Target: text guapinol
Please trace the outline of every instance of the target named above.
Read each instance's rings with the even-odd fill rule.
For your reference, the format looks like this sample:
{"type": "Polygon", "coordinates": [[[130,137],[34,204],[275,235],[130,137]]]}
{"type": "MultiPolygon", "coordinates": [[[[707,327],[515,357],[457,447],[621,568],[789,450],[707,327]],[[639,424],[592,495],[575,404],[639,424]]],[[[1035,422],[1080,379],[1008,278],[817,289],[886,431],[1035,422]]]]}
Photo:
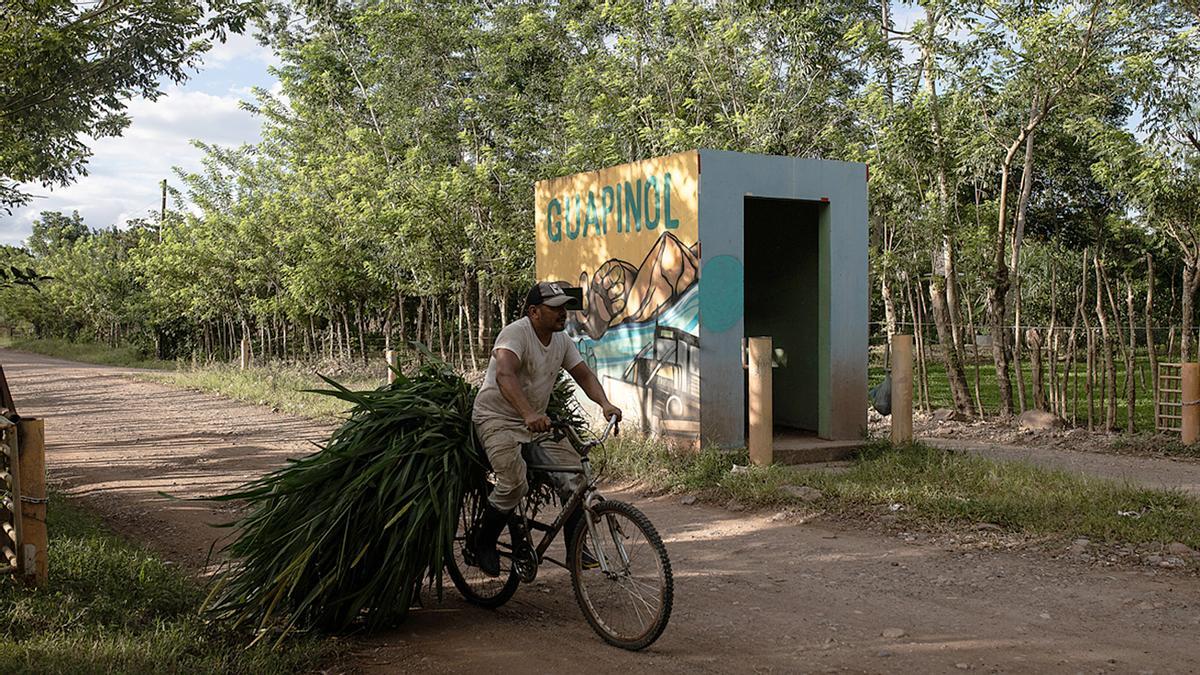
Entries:
{"type": "Polygon", "coordinates": [[[548,202],[544,216],[546,232],[551,243],[562,241],[563,237],[572,240],[583,237],[608,236],[611,228],[616,235],[657,229],[660,225],[666,230],[679,228],[679,220],[672,217],[671,205],[672,195],[672,177],[670,171],[663,174],[603,186],[597,191],[592,190],[553,198],[548,202]]]}

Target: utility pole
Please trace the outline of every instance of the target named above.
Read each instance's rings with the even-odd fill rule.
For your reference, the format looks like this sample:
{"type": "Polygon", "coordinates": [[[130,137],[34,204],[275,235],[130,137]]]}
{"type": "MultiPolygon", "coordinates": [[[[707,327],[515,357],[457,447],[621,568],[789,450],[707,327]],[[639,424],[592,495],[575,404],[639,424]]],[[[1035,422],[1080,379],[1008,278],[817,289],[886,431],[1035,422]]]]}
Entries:
{"type": "Polygon", "coordinates": [[[160,226],[158,234],[159,243],[162,244],[163,230],[165,227],[165,223],[167,203],[167,180],[163,179],[161,182],[161,199],[160,222],[160,226]]]}

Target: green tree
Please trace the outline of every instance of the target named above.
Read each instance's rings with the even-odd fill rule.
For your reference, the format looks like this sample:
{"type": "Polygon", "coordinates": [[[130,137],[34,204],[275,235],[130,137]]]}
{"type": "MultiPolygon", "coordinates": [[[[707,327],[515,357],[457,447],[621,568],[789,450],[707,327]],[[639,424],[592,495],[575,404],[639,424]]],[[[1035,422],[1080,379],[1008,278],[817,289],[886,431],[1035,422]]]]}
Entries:
{"type": "Polygon", "coordinates": [[[130,121],[124,110],[130,97],[158,98],[163,80],[182,82],[214,40],[224,40],[228,31],[241,32],[254,4],[237,0],[111,0],[89,3],[66,0],[36,0],[28,2],[4,2],[0,31],[0,143],[0,210],[26,203],[31,196],[22,190],[21,183],[38,182],[46,186],[68,184],[85,172],[89,152],[84,139],[119,135],[130,121]]]}

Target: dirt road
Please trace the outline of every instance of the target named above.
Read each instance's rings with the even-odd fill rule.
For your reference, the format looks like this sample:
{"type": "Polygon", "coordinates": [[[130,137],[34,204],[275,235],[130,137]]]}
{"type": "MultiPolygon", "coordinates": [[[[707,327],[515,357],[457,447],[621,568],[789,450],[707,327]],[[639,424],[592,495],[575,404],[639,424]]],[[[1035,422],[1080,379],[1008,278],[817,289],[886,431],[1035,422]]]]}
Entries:
{"type": "MultiPolygon", "coordinates": [[[[683,506],[675,496],[647,499],[626,489],[618,495],[639,503],[665,536],[676,574],[676,610],[665,635],[651,650],[633,655],[606,646],[591,633],[576,607],[565,575],[551,569],[496,613],[473,609],[448,592],[445,602],[414,613],[401,629],[360,641],[347,667],[373,672],[923,672],[1200,672],[1200,579],[1176,573],[1094,566],[1054,559],[1047,552],[991,552],[932,542],[925,537],[895,537],[819,523],[807,524],[772,513],[734,513],[707,506],[683,506]]],[[[281,463],[327,433],[328,426],[216,397],[127,379],[119,369],[84,365],[2,350],[0,355],[22,414],[45,416],[51,480],[108,516],[114,528],[146,542],[173,559],[200,564],[216,534],[206,524],[227,515],[194,503],[165,500],[160,489],[183,496],[214,493],[281,463]]]]}

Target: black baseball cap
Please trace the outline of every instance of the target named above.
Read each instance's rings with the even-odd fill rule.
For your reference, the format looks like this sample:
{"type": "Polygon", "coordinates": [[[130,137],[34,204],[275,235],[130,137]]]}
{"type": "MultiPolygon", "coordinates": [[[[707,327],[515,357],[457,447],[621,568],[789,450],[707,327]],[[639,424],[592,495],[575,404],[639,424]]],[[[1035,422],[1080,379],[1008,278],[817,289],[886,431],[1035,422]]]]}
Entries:
{"type": "Polygon", "coordinates": [[[574,287],[557,282],[540,282],[534,284],[527,294],[525,301],[526,308],[541,304],[553,307],[565,306],[567,310],[582,310],[582,288],[574,287]]]}

